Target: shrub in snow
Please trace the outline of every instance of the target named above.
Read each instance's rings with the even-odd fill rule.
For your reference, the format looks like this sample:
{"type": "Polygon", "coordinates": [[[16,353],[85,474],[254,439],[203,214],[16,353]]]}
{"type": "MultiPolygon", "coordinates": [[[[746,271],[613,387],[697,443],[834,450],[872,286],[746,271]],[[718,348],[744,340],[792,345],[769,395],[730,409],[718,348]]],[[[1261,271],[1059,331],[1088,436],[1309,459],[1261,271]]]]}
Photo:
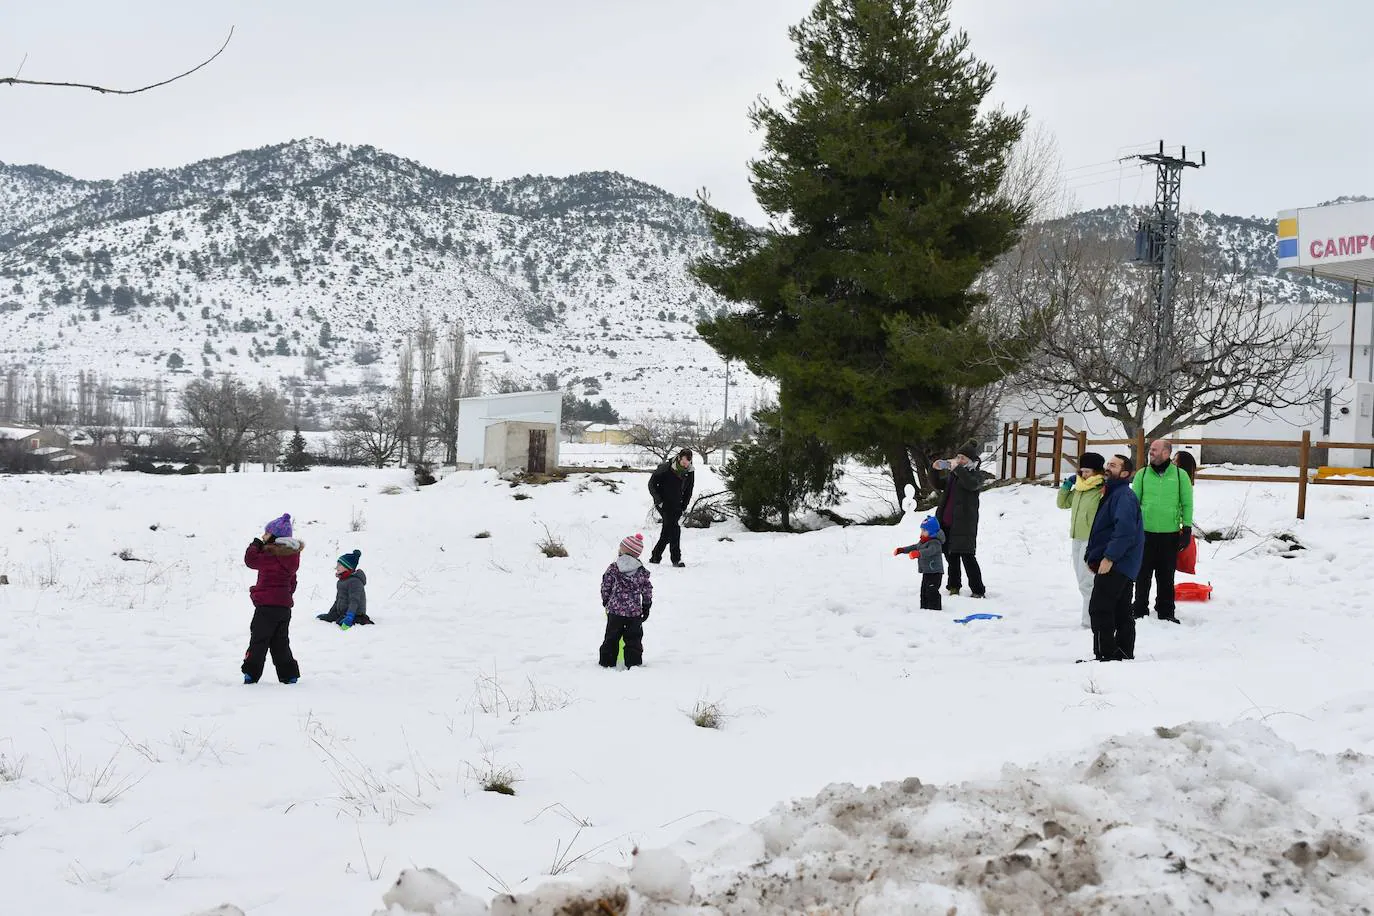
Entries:
{"type": "Polygon", "coordinates": [[[724,725],[725,713],[720,704],[703,700],[699,700],[688,715],[696,726],[703,728],[719,729],[724,725]]]}
{"type": "Polygon", "coordinates": [[[520,780],[518,768],[497,763],[488,755],[483,758],[480,766],[467,765],[471,776],[483,791],[510,796],[516,795],[515,786],[520,780]]]}
{"type": "Polygon", "coordinates": [[[545,526],[545,536],[535,544],[537,548],[546,558],[565,558],[569,555],[561,539],[555,535],[545,526]]]}

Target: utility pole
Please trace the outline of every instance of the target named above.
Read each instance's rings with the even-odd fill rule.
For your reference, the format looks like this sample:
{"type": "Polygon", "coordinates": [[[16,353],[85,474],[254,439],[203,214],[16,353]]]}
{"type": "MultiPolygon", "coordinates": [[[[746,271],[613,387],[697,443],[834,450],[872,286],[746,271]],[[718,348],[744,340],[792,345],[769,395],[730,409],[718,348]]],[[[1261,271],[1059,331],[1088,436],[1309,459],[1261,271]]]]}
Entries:
{"type": "Polygon", "coordinates": [[[1201,155],[1200,162],[1189,161],[1184,146],[1179,157],[1167,156],[1161,139],[1158,152],[1130,157],[1157,167],[1155,206],[1150,217],[1140,222],[1137,229],[1135,261],[1156,270],[1154,306],[1153,374],[1156,382],[1153,400],[1155,409],[1164,408],[1165,392],[1166,354],[1173,338],[1174,326],[1174,294],[1177,277],[1177,252],[1180,230],[1181,178],[1184,169],[1206,167],[1205,150],[1201,155]]]}

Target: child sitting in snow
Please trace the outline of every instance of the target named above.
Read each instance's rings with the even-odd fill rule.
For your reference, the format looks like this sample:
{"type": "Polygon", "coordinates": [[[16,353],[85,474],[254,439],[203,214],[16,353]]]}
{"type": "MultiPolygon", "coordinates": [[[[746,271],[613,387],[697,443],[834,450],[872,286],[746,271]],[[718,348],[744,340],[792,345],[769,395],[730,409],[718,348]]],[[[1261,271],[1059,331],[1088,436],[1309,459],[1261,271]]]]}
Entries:
{"type": "Polygon", "coordinates": [[[609,669],[616,665],[620,641],[624,639],[624,662],[627,669],[641,665],[643,652],[642,642],[643,630],[642,625],[649,617],[652,601],[652,587],[649,573],[639,560],[644,544],[642,534],[635,534],[620,541],[617,560],[610,565],[603,575],[601,586],[601,598],[607,617],[605,634],[599,653],[599,665],[609,669]]]}
{"type": "Polygon", "coordinates": [[[254,538],[245,551],[244,560],[246,566],[257,571],[257,581],[250,589],[250,597],[255,607],[250,627],[250,643],[241,668],[244,684],[254,684],[261,678],[269,651],[279,681],[285,684],[296,684],[300,674],[299,666],[292,653],[289,641],[289,629],[300,558],[305,543],[292,537],[292,522],[289,513],[267,522],[262,538],[254,538]]]}
{"type": "Polygon", "coordinates": [[[329,612],[317,616],[318,620],[335,623],[345,630],[354,625],[364,625],[374,623],[367,614],[367,603],[365,589],[367,575],[357,566],[360,561],[361,551],[356,549],[337,558],[335,573],[337,579],[336,598],[329,612]]]}
{"type": "Polygon", "coordinates": [[[945,535],[936,517],[928,516],[920,523],[921,534],[918,543],[897,548],[894,552],[894,556],[905,554],[918,561],[918,570],[922,576],[920,592],[920,609],[942,610],[940,590],[941,577],[944,571],[943,554],[945,535]]]}

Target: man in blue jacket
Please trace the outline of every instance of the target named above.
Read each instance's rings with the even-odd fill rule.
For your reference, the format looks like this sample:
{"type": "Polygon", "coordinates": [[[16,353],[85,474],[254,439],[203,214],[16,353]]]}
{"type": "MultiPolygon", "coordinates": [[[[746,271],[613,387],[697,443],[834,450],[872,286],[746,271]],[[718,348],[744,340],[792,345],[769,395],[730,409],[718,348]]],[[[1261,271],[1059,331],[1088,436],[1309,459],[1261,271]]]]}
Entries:
{"type": "Polygon", "coordinates": [[[1105,492],[1093,523],[1084,559],[1095,575],[1089,605],[1095,657],[1097,661],[1113,661],[1134,658],[1135,638],[1135,622],[1132,606],[1132,586],[1141,569],[1145,542],[1143,522],[1139,500],[1131,486],[1134,463],[1128,456],[1114,455],[1105,465],[1105,492]]]}

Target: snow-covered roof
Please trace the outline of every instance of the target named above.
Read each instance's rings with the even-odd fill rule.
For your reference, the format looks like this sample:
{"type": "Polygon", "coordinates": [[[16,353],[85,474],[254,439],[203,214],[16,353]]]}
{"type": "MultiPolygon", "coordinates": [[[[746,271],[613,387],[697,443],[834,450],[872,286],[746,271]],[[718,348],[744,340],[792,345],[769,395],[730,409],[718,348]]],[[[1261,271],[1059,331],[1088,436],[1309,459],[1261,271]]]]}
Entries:
{"type": "Polygon", "coordinates": [[[634,429],[634,424],[628,424],[622,423],[616,424],[592,423],[585,427],[585,432],[622,431],[628,431],[634,429]]]}
{"type": "Polygon", "coordinates": [[[70,454],[63,454],[54,456],[49,459],[49,463],[56,464],[63,463],[75,460],[77,456],[70,454]]]}
{"type": "Polygon", "coordinates": [[[20,439],[35,435],[39,432],[39,430],[26,428],[0,426],[0,439],[20,439]]]}
{"type": "Polygon", "coordinates": [[[49,447],[38,448],[33,450],[32,454],[39,456],[47,456],[65,451],[61,447],[49,447]]]}

